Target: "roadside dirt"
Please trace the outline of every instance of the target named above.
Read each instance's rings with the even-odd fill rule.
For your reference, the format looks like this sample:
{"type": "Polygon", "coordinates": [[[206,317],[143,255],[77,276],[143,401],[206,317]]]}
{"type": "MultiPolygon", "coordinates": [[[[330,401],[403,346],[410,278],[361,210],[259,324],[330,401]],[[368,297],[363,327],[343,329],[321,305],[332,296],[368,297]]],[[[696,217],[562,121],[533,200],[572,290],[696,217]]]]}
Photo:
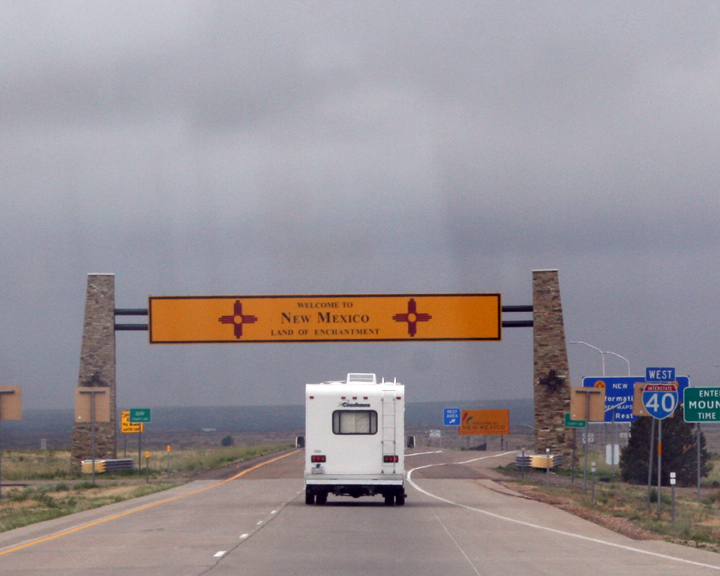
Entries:
{"type": "Polygon", "coordinates": [[[635,540],[662,540],[666,537],[641,529],[625,518],[618,517],[585,508],[577,504],[572,499],[547,495],[537,491],[536,486],[500,481],[499,484],[509,489],[517,492],[530,499],[554,506],[579,517],[607,528],[635,540]]]}
{"type": "MultiPolygon", "coordinates": [[[[260,456],[219,468],[202,471],[185,477],[185,479],[192,481],[197,480],[224,480],[232,477],[239,473],[254,467],[262,463],[296,451],[296,449],[290,449],[261,456],[260,456]]],[[[300,466],[295,460],[294,456],[289,456],[284,460],[288,460],[287,465],[282,461],[272,469],[280,469],[277,477],[281,478],[290,477],[302,477],[303,473],[302,464],[302,456],[300,456],[300,466]]],[[[266,474],[259,477],[267,478],[266,474]]],[[[260,470],[268,470],[264,468],[260,470]]]]}

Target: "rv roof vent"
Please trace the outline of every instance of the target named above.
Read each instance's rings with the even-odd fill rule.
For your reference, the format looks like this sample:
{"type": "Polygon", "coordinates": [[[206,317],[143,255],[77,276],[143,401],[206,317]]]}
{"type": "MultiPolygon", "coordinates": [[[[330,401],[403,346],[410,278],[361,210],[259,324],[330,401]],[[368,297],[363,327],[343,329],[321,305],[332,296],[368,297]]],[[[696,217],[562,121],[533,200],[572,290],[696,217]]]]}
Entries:
{"type": "Polygon", "coordinates": [[[346,382],[349,384],[353,383],[376,384],[376,374],[358,373],[348,373],[346,382]]]}

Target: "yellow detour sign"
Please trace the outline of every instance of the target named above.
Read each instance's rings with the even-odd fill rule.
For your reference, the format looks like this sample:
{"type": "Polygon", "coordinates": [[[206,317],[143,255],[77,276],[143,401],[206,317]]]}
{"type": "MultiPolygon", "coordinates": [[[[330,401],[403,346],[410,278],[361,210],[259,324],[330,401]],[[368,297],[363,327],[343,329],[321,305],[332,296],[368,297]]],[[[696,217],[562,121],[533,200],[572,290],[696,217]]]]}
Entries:
{"type": "Polygon", "coordinates": [[[149,339],[151,344],[197,343],[333,342],[464,340],[501,340],[501,294],[441,294],[437,295],[387,295],[285,296],[245,296],[149,297],[149,339]]]}
{"type": "Polygon", "coordinates": [[[120,412],[121,420],[121,433],[142,433],[144,430],[144,423],[131,423],[129,419],[130,419],[130,410],[124,410],[120,412]]]}
{"type": "Polygon", "coordinates": [[[494,409],[490,410],[461,410],[461,424],[459,428],[459,435],[488,435],[495,434],[500,435],[509,434],[509,410],[505,409],[494,409]]]}

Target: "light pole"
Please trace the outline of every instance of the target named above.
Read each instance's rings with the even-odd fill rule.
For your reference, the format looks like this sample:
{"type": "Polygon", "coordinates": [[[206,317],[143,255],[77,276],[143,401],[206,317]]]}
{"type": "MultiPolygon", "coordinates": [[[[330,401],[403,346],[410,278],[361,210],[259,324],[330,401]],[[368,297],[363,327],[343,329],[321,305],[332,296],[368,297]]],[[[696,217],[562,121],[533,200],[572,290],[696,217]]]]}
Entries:
{"type": "Polygon", "coordinates": [[[570,341],[569,344],[581,344],[589,347],[595,350],[601,354],[602,360],[602,375],[604,378],[606,373],[605,368],[605,356],[606,352],[602,351],[601,349],[594,346],[586,342],[582,341],[570,341]]]}
{"type": "Polygon", "coordinates": [[[631,375],[630,364],[628,360],[624,357],[614,352],[610,351],[604,351],[604,354],[611,354],[625,361],[627,365],[627,375],[629,376],[631,375]]]}

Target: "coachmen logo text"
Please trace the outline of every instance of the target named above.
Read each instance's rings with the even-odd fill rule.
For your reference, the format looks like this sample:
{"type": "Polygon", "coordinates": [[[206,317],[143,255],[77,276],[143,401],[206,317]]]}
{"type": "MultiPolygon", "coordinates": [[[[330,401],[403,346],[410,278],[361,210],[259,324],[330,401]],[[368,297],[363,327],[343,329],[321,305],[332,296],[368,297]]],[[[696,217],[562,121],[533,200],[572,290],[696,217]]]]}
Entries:
{"type": "Polygon", "coordinates": [[[343,408],[360,407],[370,407],[370,404],[360,403],[353,402],[353,403],[349,402],[345,401],[347,402],[342,402],[338,405],[343,408]]]}

